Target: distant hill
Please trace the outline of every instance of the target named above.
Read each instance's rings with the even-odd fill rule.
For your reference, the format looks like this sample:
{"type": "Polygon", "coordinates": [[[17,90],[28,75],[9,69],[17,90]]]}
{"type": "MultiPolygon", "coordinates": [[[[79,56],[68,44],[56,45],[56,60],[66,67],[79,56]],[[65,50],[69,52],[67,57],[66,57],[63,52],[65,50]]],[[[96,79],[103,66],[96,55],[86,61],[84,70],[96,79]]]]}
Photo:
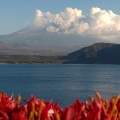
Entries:
{"type": "Polygon", "coordinates": [[[66,61],[65,63],[71,63],[86,64],[120,64],[120,44],[104,43],[96,43],[87,47],[85,47],[69,54],[66,56],[62,58],[67,60],[66,61]]]}

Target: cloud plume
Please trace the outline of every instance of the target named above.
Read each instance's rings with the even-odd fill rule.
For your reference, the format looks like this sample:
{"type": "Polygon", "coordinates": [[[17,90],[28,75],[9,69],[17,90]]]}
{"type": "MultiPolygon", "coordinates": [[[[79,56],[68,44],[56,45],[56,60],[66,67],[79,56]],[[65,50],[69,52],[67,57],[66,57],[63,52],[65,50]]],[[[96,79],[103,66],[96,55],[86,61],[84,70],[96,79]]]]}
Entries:
{"type": "Polygon", "coordinates": [[[120,15],[118,15],[114,13],[110,10],[102,10],[99,8],[95,7],[91,8],[90,12],[86,15],[84,15],[82,14],[82,10],[76,9],[78,8],[72,9],[74,8],[67,7],[64,11],[57,14],[53,14],[49,12],[47,12],[45,13],[39,10],[36,10],[36,14],[32,24],[32,28],[41,30],[45,30],[49,32],[56,33],[72,34],[83,35],[93,35],[101,37],[101,39],[108,39],[111,35],[111,39],[113,36],[114,38],[120,36],[120,15]]]}

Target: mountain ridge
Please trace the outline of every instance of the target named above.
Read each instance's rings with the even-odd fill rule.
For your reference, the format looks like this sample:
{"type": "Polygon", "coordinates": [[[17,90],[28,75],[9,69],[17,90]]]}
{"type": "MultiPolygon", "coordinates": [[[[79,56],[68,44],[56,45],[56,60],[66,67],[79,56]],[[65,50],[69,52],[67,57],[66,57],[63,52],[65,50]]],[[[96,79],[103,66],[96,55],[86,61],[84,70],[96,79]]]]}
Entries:
{"type": "Polygon", "coordinates": [[[89,46],[83,48],[73,52],[64,57],[63,58],[67,60],[65,63],[71,63],[86,64],[120,64],[120,44],[108,43],[97,43],[93,44],[89,46]]]}

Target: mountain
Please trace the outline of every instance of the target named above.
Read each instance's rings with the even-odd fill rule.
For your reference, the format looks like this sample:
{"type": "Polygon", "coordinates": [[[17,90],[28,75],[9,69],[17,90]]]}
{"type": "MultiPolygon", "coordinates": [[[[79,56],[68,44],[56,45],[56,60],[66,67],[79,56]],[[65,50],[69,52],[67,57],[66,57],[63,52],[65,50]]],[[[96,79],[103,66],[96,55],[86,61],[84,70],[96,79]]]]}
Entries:
{"type": "Polygon", "coordinates": [[[12,34],[6,35],[0,35],[0,49],[0,53],[6,54],[10,54],[30,55],[40,55],[44,56],[57,55],[66,55],[71,52],[79,49],[80,48],[84,47],[92,43],[98,42],[102,40],[98,39],[95,38],[90,36],[86,36],[71,34],[64,34],[48,32],[44,30],[42,31],[38,29],[38,30],[29,29],[29,28],[27,29],[23,29],[12,34]],[[1,50],[2,47],[1,46],[4,46],[4,49],[1,50]]]}
{"type": "Polygon", "coordinates": [[[104,43],[96,43],[87,47],[85,47],[69,54],[66,56],[62,58],[67,60],[66,61],[65,63],[73,63],[88,64],[120,64],[120,44],[104,43]]]}

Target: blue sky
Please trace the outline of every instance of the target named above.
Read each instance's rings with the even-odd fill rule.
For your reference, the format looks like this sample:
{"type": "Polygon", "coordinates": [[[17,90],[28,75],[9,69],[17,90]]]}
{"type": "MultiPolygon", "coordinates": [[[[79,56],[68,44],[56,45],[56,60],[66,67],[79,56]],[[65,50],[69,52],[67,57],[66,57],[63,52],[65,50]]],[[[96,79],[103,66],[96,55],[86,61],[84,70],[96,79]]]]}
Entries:
{"type": "Polygon", "coordinates": [[[91,1],[85,0],[18,0],[1,0],[0,5],[0,35],[5,34],[9,34],[21,29],[28,24],[32,22],[35,16],[36,9],[38,9],[42,11],[42,12],[46,12],[48,11],[52,13],[60,13],[60,12],[65,10],[67,6],[68,7],[75,8],[82,10],[85,15],[89,13],[90,9],[93,7],[98,7],[102,9],[108,10],[112,10],[113,12],[114,13],[120,15],[120,9],[119,4],[120,6],[120,0],[89,0],[91,1]]]}

